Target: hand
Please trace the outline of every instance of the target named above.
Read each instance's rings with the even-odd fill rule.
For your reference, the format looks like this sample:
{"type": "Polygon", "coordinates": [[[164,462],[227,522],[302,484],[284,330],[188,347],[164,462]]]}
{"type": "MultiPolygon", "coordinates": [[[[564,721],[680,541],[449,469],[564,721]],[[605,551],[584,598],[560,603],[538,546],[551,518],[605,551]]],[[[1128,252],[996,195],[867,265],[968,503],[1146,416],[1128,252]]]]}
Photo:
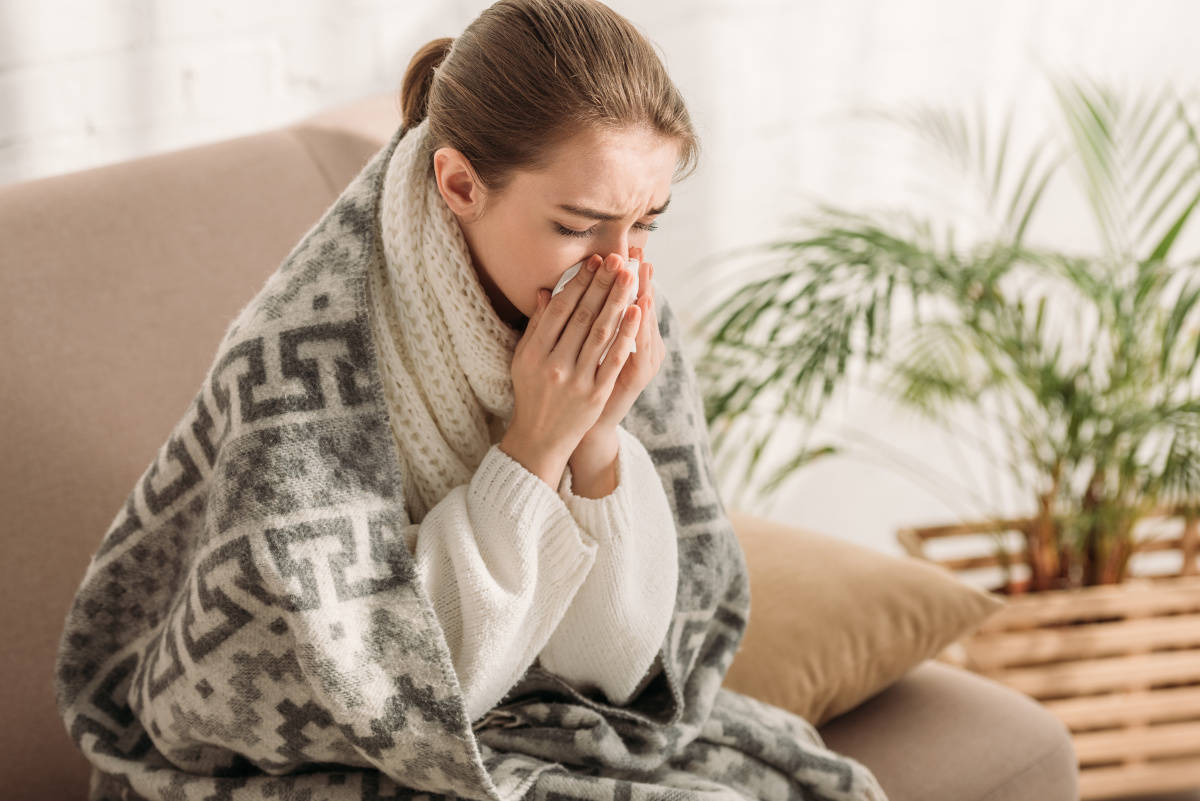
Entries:
{"type": "MultiPolygon", "coordinates": [[[[619,273],[595,270],[603,260],[597,254],[551,299],[547,290],[539,291],[538,305],[514,351],[511,369],[514,389],[514,412],[500,449],[552,484],[587,431],[595,424],[634,345],[641,307],[631,308],[632,287],[618,279],[619,273]],[[599,356],[616,331],[616,339],[602,363],[599,356]]],[[[611,264],[622,258],[614,253],[608,257],[611,264]]]]}
{"type": "MultiPolygon", "coordinates": [[[[573,491],[578,495],[591,498],[604,497],[617,486],[616,466],[619,444],[615,428],[624,418],[643,389],[658,372],[665,355],[665,347],[659,331],[652,282],[652,263],[642,261],[640,265],[638,304],[641,310],[639,327],[635,335],[636,352],[629,355],[600,416],[579,442],[568,461],[573,477],[573,491]]],[[[643,258],[642,248],[631,248],[630,257],[643,258]]]]}
{"type": "MultiPolygon", "coordinates": [[[[657,374],[665,357],[665,346],[659,330],[653,285],[651,281],[653,273],[652,263],[642,260],[639,269],[639,293],[635,302],[641,309],[640,322],[635,337],[635,352],[629,355],[616,379],[608,400],[596,421],[584,436],[581,446],[585,444],[589,437],[597,437],[602,441],[609,441],[606,434],[610,431],[615,434],[615,428],[623,420],[642,391],[657,374]]],[[[630,249],[629,258],[644,259],[644,249],[635,247],[630,249]]]]}

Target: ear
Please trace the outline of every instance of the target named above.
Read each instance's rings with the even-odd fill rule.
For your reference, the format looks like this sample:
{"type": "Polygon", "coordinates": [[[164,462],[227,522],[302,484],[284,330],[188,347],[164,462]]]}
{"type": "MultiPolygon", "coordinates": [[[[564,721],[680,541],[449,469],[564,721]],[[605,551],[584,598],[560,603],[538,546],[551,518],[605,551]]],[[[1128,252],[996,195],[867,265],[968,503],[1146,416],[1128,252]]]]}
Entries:
{"type": "Polygon", "coordinates": [[[457,215],[471,221],[481,216],[486,198],[486,190],[467,159],[457,148],[441,147],[434,152],[434,168],[439,190],[451,210],[457,215]]]}

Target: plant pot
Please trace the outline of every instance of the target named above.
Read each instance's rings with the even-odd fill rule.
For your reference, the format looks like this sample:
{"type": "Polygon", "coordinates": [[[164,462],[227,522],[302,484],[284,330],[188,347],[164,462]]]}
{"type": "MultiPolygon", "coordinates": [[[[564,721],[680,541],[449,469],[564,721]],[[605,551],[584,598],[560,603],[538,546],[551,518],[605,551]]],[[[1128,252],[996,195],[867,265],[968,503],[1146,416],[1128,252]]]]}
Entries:
{"type": "Polygon", "coordinates": [[[964,640],[954,657],[965,668],[1026,693],[1059,717],[1071,731],[1080,768],[1080,788],[1082,801],[1200,787],[1200,575],[1130,579],[1122,584],[1040,592],[1015,597],[964,640]]]}
{"type": "MultiPolygon", "coordinates": [[[[1079,766],[1081,801],[1200,787],[1200,575],[1196,574],[1194,547],[1185,549],[1184,574],[1130,577],[1123,583],[1025,593],[1011,592],[1004,598],[1006,605],[937,657],[1021,691],[1057,715],[1071,731],[1079,766]]],[[[944,533],[948,528],[903,530],[901,540],[908,547],[925,542],[917,532],[934,530],[944,533]]],[[[987,557],[942,561],[975,569],[987,557]]],[[[963,526],[976,534],[983,523],[963,526]]],[[[1148,550],[1162,550],[1162,540],[1148,550]]],[[[922,548],[915,555],[926,558],[922,548]]]]}

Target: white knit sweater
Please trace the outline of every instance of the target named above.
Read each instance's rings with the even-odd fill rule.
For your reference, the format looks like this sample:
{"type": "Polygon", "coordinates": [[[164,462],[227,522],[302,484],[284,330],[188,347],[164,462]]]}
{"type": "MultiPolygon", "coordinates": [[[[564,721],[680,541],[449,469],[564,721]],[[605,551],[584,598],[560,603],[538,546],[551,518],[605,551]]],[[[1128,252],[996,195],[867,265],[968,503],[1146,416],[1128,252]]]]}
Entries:
{"type": "Polygon", "coordinates": [[[569,466],[557,491],[493,444],[469,483],[455,488],[407,533],[408,543],[445,633],[472,722],[487,713],[535,660],[582,691],[599,688],[610,703],[624,705],[652,678],[674,606],[677,580],[677,555],[673,515],[650,456],[637,438],[619,426],[618,487],[606,497],[592,499],[574,495],[569,466]]]}
{"type": "Polygon", "coordinates": [[[536,660],[583,692],[600,690],[610,703],[624,705],[653,678],[675,604],[678,563],[675,521],[657,470],[641,441],[618,425],[618,486],[609,496],[593,499],[575,495],[569,466],[556,490],[498,448],[513,408],[510,358],[520,335],[497,316],[474,269],[461,229],[438,191],[432,171],[426,121],[405,134],[390,161],[379,205],[386,264],[372,275],[371,296],[391,425],[404,470],[405,500],[412,521],[404,536],[446,637],[470,720],[481,719],[536,660]]]}

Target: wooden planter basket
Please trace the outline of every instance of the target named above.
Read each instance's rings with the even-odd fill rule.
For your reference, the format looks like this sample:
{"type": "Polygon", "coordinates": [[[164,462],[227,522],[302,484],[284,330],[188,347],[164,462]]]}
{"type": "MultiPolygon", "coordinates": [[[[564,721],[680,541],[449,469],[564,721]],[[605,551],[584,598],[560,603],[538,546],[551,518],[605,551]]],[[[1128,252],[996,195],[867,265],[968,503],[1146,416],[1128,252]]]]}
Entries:
{"type": "MultiPolygon", "coordinates": [[[[1200,787],[1200,571],[1197,567],[1196,521],[1188,520],[1178,536],[1139,541],[1134,554],[1175,549],[1183,556],[1179,573],[1134,575],[1132,559],[1125,583],[1009,595],[1006,606],[937,657],[1026,693],[1058,716],[1071,731],[1079,763],[1081,801],[1200,787]]],[[[1027,532],[1030,519],[1013,519],[949,526],[902,529],[896,535],[908,553],[960,573],[1002,565],[996,554],[935,560],[926,553],[927,541],[1009,531],[1027,532]]],[[[1009,554],[1012,564],[1024,562],[1022,550],[1009,554]]],[[[1008,585],[1002,583],[987,590],[1004,593],[1008,585]]]]}

